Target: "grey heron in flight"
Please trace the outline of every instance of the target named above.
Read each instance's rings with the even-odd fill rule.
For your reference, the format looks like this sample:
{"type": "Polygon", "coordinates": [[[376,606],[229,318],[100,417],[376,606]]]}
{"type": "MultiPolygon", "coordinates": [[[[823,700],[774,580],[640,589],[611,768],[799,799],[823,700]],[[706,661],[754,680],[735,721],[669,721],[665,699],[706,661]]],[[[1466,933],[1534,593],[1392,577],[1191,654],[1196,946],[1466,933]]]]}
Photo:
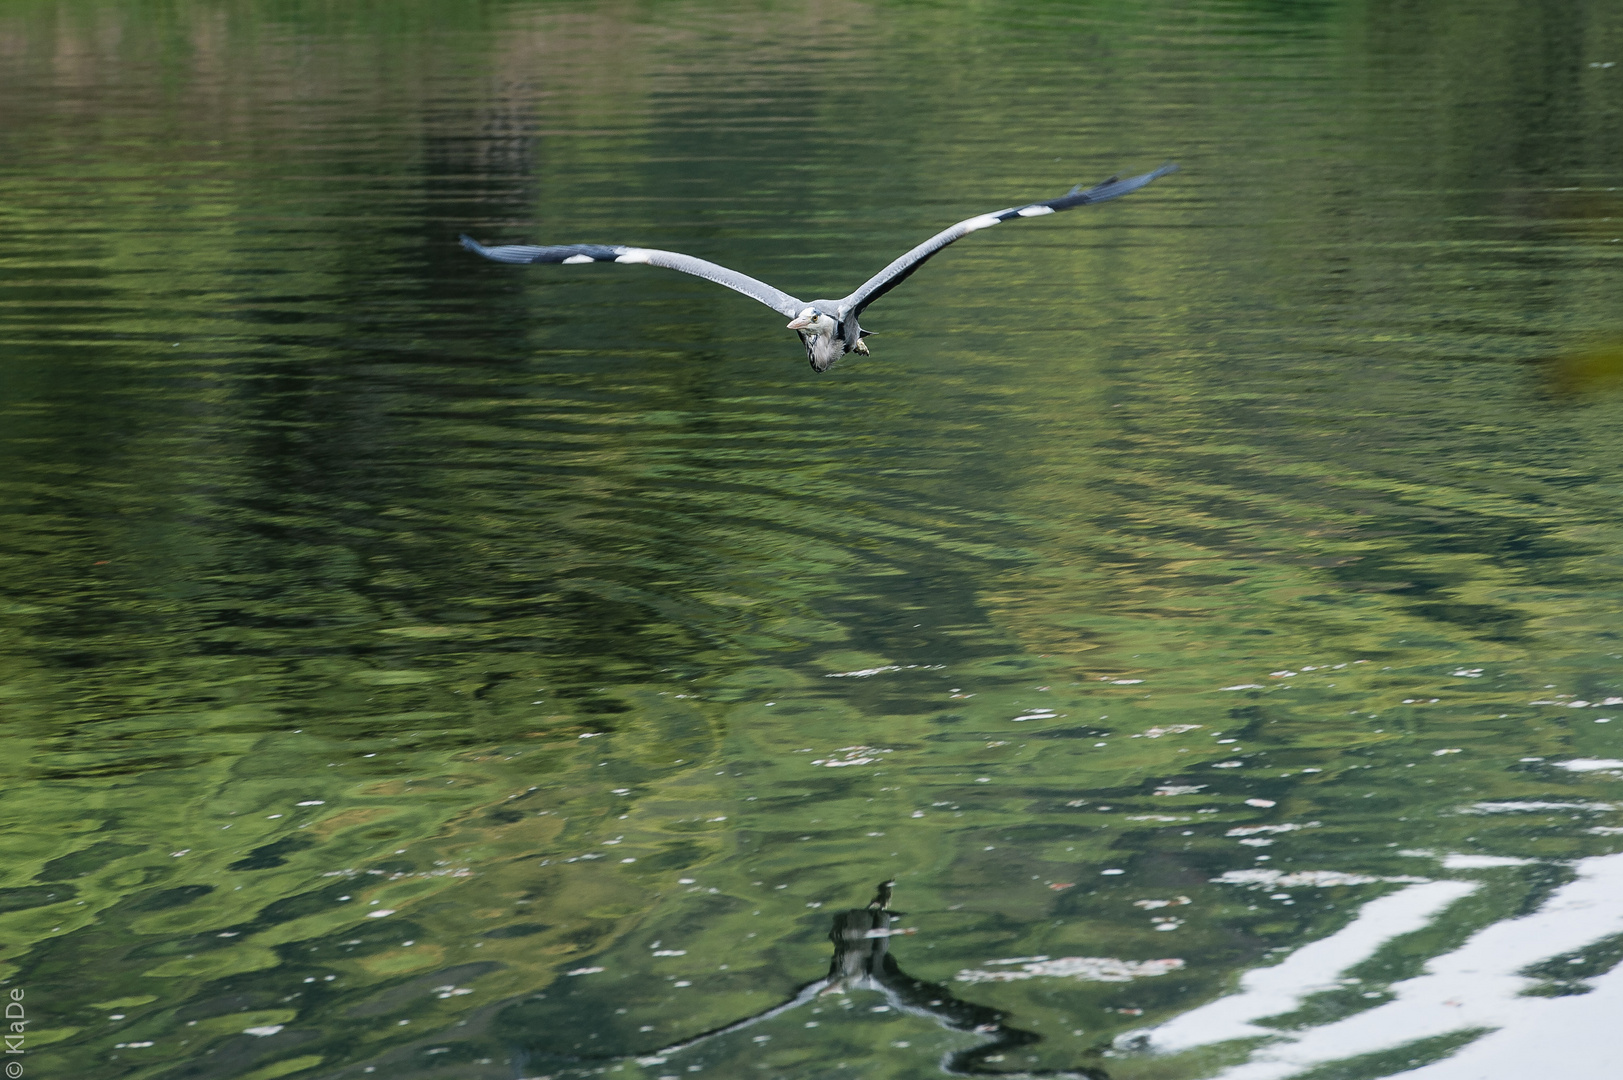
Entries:
{"type": "Polygon", "coordinates": [[[985,214],[960,221],[906,252],[842,299],[805,302],[752,277],[708,261],[680,253],[638,247],[584,244],[549,246],[485,246],[463,234],[462,246],[491,260],[507,263],[548,263],[579,264],[601,262],[650,265],[681,271],[720,284],[758,301],[792,320],[786,325],[800,334],[811,367],[821,374],[849,352],[869,355],[858,320],[865,308],[895,287],[941,250],[968,234],[1014,219],[1036,217],[1124,196],[1179,168],[1171,162],[1154,171],[1129,178],[1114,177],[1084,191],[1079,185],[1064,196],[985,214]]]}

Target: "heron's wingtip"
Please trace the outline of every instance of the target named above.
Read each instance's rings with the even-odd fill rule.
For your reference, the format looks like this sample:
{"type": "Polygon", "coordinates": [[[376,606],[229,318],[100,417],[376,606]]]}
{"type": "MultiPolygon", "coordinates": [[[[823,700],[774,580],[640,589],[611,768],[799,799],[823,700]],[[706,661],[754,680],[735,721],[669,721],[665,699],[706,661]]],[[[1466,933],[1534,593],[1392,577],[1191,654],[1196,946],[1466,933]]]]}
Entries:
{"type": "MultiPolygon", "coordinates": [[[[1147,183],[1166,175],[1180,171],[1180,167],[1177,163],[1169,161],[1151,172],[1138,177],[1131,178],[1129,182],[1137,181],[1143,183],[1147,183]]],[[[1094,188],[1103,188],[1123,181],[1122,175],[1118,173],[1090,187],[1094,188]]],[[[1089,187],[1083,183],[1078,183],[1067,193],[1067,197],[1080,194],[1089,187]]]]}
{"type": "Polygon", "coordinates": [[[466,249],[481,254],[485,254],[485,247],[465,233],[460,235],[460,244],[466,249]]]}

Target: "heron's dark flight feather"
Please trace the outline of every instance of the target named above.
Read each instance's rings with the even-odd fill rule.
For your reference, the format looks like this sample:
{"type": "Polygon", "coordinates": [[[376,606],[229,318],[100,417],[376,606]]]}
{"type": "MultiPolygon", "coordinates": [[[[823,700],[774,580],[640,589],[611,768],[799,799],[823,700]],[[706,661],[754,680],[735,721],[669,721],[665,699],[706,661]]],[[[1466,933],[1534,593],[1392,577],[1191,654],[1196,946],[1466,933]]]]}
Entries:
{"type": "Polygon", "coordinates": [[[1154,171],[1127,179],[1113,178],[1086,190],[1076,190],[1055,199],[1023,205],[964,220],[937,234],[895,260],[840,302],[840,319],[857,316],[869,305],[902,282],[938,252],[966,235],[1014,218],[1040,216],[1126,195],[1177,169],[1178,165],[1169,163],[1154,171]]]}
{"type": "Polygon", "coordinates": [[[466,235],[462,235],[461,242],[465,248],[494,261],[519,264],[542,263],[562,263],[570,260],[585,261],[614,261],[622,249],[604,245],[529,246],[525,245],[485,246],[466,235]]]}
{"type": "Polygon", "coordinates": [[[970,233],[1016,218],[1041,216],[1126,195],[1179,168],[1169,163],[1154,171],[1128,178],[1113,177],[1089,189],[1074,188],[1064,196],[966,219],[941,232],[899,257],[842,300],[805,302],[752,277],[708,261],[680,253],[619,245],[485,246],[464,235],[461,240],[464,247],[493,261],[512,263],[576,263],[597,262],[640,263],[672,269],[712,281],[759,301],[791,319],[810,318],[808,306],[825,316],[823,329],[805,329],[806,323],[790,326],[799,330],[814,370],[824,371],[846,353],[857,349],[865,333],[855,321],[865,308],[906,279],[935,254],[970,233]]]}

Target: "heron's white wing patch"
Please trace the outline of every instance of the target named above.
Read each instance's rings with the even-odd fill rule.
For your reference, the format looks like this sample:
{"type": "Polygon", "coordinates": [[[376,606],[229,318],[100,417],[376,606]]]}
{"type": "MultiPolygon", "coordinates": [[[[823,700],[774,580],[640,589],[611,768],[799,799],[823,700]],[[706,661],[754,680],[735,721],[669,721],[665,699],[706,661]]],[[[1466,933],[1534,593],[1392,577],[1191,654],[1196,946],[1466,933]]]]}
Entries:
{"type": "Polygon", "coordinates": [[[907,278],[921,265],[941,250],[965,236],[1011,219],[1043,216],[1082,205],[1114,199],[1130,193],[1178,168],[1170,164],[1151,172],[1126,179],[1113,178],[1084,191],[1078,189],[1058,198],[1011,208],[966,219],[937,234],[892,262],[839,303],[840,318],[844,319],[856,314],[907,278]]]}
{"type": "MultiPolygon", "coordinates": [[[[463,235],[463,246],[493,261],[513,263],[579,263],[612,261],[624,264],[646,264],[676,270],[709,280],[752,298],[793,319],[806,307],[805,303],[757,279],[722,266],[681,253],[635,247],[585,244],[546,246],[513,245],[488,247],[463,235]]],[[[1149,173],[1125,179],[1113,178],[1084,191],[1077,189],[1061,197],[968,218],[939,233],[902,255],[838,303],[837,318],[843,322],[904,280],[933,255],[964,236],[1011,219],[1041,216],[1082,205],[1119,198],[1178,168],[1170,164],[1149,173]]]]}
{"type": "Polygon", "coordinates": [[[575,264],[610,261],[622,264],[644,264],[673,269],[715,282],[758,301],[787,316],[794,317],[805,306],[803,302],[757,279],[711,262],[681,253],[619,245],[615,246],[585,244],[546,246],[515,245],[488,247],[464,235],[462,242],[466,248],[494,261],[513,263],[552,263],[575,264]]]}

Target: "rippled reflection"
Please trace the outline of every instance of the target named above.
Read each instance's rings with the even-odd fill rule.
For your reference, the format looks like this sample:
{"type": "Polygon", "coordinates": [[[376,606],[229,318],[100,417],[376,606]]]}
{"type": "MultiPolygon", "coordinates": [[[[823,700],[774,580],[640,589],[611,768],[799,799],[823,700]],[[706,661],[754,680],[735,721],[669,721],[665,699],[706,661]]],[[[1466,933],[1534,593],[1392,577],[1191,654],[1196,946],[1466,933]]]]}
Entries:
{"type": "MultiPolygon", "coordinates": [[[[1364,906],[1356,920],[1333,935],[1302,948],[1274,967],[1251,970],[1242,979],[1240,992],[1195,1009],[1150,1032],[1123,1037],[1123,1046],[1172,1054],[1205,1044],[1275,1037],[1256,1046],[1245,1063],[1220,1071],[1224,1078],[1287,1077],[1330,1062],[1356,1061],[1369,1073],[1399,1072],[1432,1080],[1539,1071],[1555,1066],[1579,1075],[1601,1075],[1611,1064],[1611,1053],[1593,1038],[1616,1008],[1623,981],[1613,967],[1623,955],[1623,907],[1618,886],[1623,857],[1610,855],[1579,861],[1573,879],[1548,894],[1535,910],[1482,928],[1454,950],[1430,959],[1422,973],[1394,983],[1348,975],[1351,970],[1370,971],[1369,962],[1401,936],[1423,932],[1479,886],[1458,880],[1416,884],[1364,906]],[[1374,1000],[1367,1009],[1347,1008],[1359,999],[1374,1000]]],[[[1526,864],[1526,860],[1487,856],[1453,856],[1442,860],[1446,868],[1471,871],[1526,864]]]]}
{"type": "Polygon", "coordinates": [[[1467,1073],[1489,1054],[1531,1071],[1542,1031],[1565,1078],[1610,1077],[1601,1023],[1620,952],[1606,891],[1623,831],[1618,396],[1612,384],[1622,24],[1594,3],[991,5],[490,3],[26,0],[0,16],[0,730],[5,740],[0,979],[26,992],[28,1074],[191,1080],[533,1075],[561,1052],[632,1074],[930,1077],[949,1067],[1033,1074],[1102,1070],[1116,1079],[1467,1073]],[[470,257],[458,233],[692,251],[812,296],[847,267],[877,268],[948,221],[1168,158],[1185,170],[1137,197],[959,243],[871,312],[883,348],[814,378],[750,301],[678,274],[527,276],[470,257]],[[842,951],[878,989],[820,998],[647,1066],[634,1059],[773,1011],[827,963],[830,919],[862,927],[873,881],[895,881],[917,935],[842,951]]]}

